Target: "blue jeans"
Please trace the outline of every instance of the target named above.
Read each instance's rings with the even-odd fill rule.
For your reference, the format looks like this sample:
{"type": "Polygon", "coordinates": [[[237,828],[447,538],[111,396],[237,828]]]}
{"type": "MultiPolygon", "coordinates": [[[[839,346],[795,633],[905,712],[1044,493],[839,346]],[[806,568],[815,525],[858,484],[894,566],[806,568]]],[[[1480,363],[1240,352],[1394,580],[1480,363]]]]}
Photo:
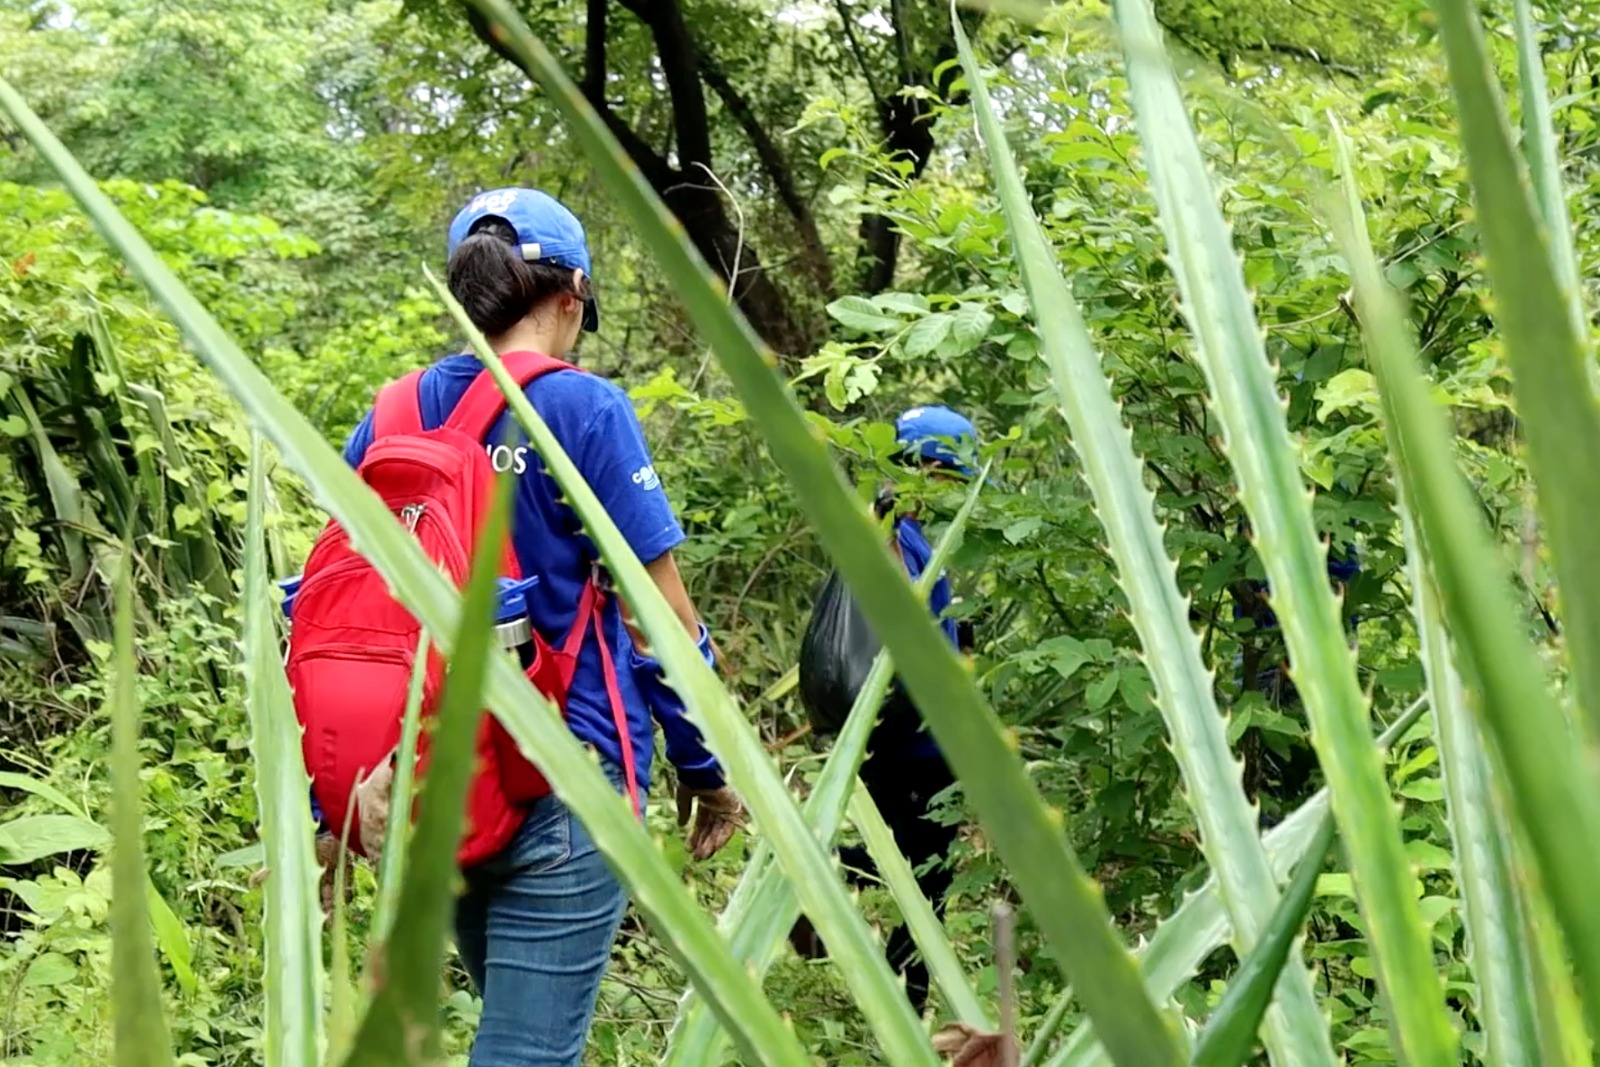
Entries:
{"type": "MultiPolygon", "coordinates": [[[[470,1067],[580,1067],[600,985],[627,903],[625,892],[583,827],[562,802],[551,794],[536,802],[511,842],[499,855],[464,872],[467,889],[457,904],[456,923],[459,952],[473,983],[482,996],[482,1013],[469,1061],[470,1067]]],[[[601,765],[620,792],[623,772],[608,762],[601,765]]]]}

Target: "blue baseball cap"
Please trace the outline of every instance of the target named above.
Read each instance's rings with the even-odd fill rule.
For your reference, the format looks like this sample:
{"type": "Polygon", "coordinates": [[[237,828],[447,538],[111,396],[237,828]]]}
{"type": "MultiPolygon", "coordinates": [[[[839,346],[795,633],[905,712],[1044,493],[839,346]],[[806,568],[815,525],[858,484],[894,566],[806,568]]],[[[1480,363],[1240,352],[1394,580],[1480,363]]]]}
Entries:
{"type": "Polygon", "coordinates": [[[945,406],[912,407],[896,419],[896,437],[904,453],[917,454],[968,476],[974,475],[974,470],[957,450],[975,453],[978,446],[977,433],[971,422],[963,416],[945,406]]]}
{"type": "MultiPolygon", "coordinates": [[[[562,267],[580,269],[592,279],[591,260],[584,230],[576,216],[556,199],[541,191],[524,188],[504,188],[479,193],[456,215],[449,228],[447,258],[453,255],[460,244],[487,220],[503,221],[512,228],[517,237],[519,251],[524,261],[546,263],[562,267]]],[[[592,332],[598,329],[597,302],[592,296],[585,304],[582,329],[592,332]]]]}

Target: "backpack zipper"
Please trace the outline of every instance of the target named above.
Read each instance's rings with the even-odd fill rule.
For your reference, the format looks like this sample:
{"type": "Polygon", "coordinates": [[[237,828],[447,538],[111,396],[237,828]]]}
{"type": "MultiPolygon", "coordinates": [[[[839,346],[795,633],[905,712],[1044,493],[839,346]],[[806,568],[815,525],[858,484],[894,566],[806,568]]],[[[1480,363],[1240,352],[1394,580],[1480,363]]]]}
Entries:
{"type": "Polygon", "coordinates": [[[425,504],[407,504],[400,509],[400,517],[407,527],[408,531],[414,534],[418,523],[425,509],[425,504]]]}

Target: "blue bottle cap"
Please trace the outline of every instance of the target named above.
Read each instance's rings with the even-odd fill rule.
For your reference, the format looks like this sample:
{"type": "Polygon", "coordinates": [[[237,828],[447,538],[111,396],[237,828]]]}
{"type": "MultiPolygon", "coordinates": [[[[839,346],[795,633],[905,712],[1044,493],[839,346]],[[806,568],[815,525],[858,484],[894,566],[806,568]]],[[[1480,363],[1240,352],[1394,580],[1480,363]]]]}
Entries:
{"type": "Polygon", "coordinates": [[[539,581],[537,577],[515,580],[504,577],[497,578],[498,590],[495,618],[496,623],[508,622],[527,615],[526,593],[539,581]]]}
{"type": "Polygon", "coordinates": [[[277,584],[283,590],[285,595],[282,604],[282,609],[285,617],[290,617],[293,601],[299,590],[302,580],[302,575],[296,575],[289,578],[279,580],[277,584]]]}

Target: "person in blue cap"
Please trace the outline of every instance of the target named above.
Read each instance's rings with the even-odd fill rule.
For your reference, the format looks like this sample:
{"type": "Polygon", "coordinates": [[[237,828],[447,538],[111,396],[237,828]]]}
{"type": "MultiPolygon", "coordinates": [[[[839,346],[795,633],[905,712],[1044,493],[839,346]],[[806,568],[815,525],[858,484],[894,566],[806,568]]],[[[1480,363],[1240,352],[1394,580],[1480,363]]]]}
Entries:
{"type": "MultiPolygon", "coordinates": [[[[871,736],[860,777],[894,835],[897,846],[916,872],[918,886],[941,918],[954,874],[945,861],[960,827],[941,823],[931,817],[935,799],[957,780],[897,678],[871,736]]],[[[907,409],[895,422],[901,460],[937,480],[973,478],[978,436],[970,420],[945,406],[924,406],[907,409]]],[[[891,492],[884,492],[878,499],[879,516],[893,514],[893,548],[913,582],[924,575],[934,551],[913,511],[901,509],[891,492]]],[[[902,924],[890,932],[884,950],[891,968],[904,977],[908,998],[919,1013],[925,1008],[931,979],[907,927],[902,924]]],[[[972,629],[948,615],[955,598],[948,576],[941,574],[930,589],[929,607],[949,641],[963,654],[973,649],[972,629]]],[[[865,886],[877,871],[865,847],[851,846],[838,849],[848,880],[865,886]]],[[[808,920],[803,918],[791,932],[790,941],[802,956],[817,958],[824,951],[808,920]]]]}
{"type": "MultiPolygon", "coordinates": [[[[465,890],[457,905],[456,926],[461,959],[484,1002],[469,1067],[579,1067],[598,992],[627,903],[623,888],[583,827],[556,795],[535,801],[516,835],[501,854],[464,870],[465,890]]],[[[529,351],[566,359],[583,331],[595,331],[599,322],[586,235],[578,219],[558,201],[537,190],[507,187],[478,194],[455,216],[448,233],[448,287],[498,354],[529,351]]],[[[622,744],[601,653],[603,639],[613,661],[639,797],[646,796],[653,750],[653,721],[662,727],[667,757],[677,771],[679,825],[696,815],[688,843],[694,857],[706,858],[726,844],[740,823],[742,807],[619,600],[607,596],[599,633],[588,631],[568,693],[566,712],[571,732],[596,752],[612,783],[624,792],[622,744]]],[[[686,538],[664,491],[627,392],[602,377],[573,368],[548,372],[530,381],[524,393],[580,471],[707,659],[714,662],[711,640],[683,584],[672,551],[686,538]]],[[[596,549],[508,411],[485,438],[494,468],[517,474],[511,537],[524,576],[538,579],[526,593],[531,623],[553,644],[570,632],[581,592],[599,564],[596,549]]],[[[445,356],[423,372],[419,392],[424,430],[441,424],[484,366],[472,353],[445,356]]],[[[346,442],[345,458],[358,466],[374,437],[370,411],[346,442]]]]}

